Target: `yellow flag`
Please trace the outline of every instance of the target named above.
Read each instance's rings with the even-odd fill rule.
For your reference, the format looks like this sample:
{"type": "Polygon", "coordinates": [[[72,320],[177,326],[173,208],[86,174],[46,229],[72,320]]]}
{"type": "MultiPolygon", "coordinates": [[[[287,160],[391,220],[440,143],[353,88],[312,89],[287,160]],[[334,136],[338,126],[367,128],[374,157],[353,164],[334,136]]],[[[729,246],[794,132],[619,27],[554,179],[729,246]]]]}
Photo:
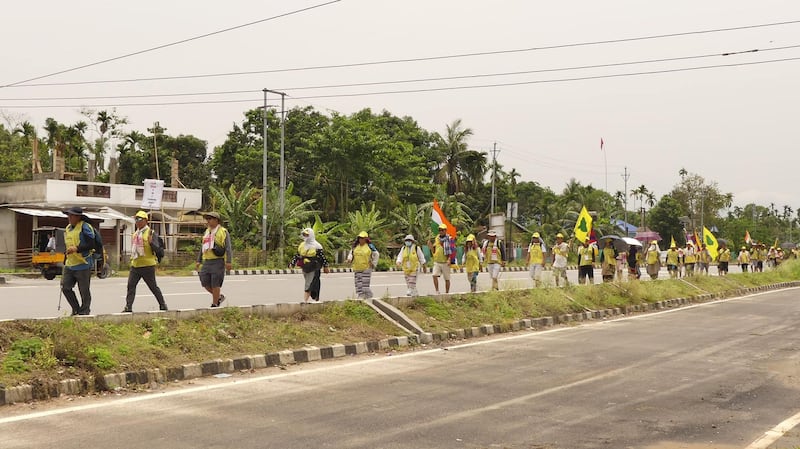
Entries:
{"type": "Polygon", "coordinates": [[[703,227],[703,242],[710,255],[712,260],[716,259],[718,255],[718,242],[715,236],[705,227],[703,227]]]}
{"type": "Polygon", "coordinates": [[[578,217],[574,230],[574,234],[576,238],[579,242],[584,242],[589,236],[591,232],[592,226],[592,218],[584,205],[578,217]]]}
{"type": "Polygon", "coordinates": [[[670,248],[671,247],[677,247],[676,242],[674,238],[674,236],[671,236],[670,248]]]}
{"type": "Polygon", "coordinates": [[[775,242],[773,247],[777,249],[779,246],[779,239],[777,238],[776,237],[775,242]]]}

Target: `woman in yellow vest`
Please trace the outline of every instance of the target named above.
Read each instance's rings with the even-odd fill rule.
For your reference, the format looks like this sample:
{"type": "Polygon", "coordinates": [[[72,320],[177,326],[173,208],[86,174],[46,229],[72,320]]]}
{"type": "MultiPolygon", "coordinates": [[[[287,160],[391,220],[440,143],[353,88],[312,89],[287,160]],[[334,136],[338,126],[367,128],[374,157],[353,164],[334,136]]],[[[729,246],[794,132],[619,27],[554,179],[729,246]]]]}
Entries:
{"type": "Polygon", "coordinates": [[[679,253],[677,249],[676,245],[672,244],[666,253],[666,262],[668,273],[670,274],[670,278],[674,279],[678,277],[679,271],[678,262],[679,264],[679,253]]]}
{"type": "Polygon", "coordinates": [[[92,298],[90,288],[91,272],[94,265],[92,256],[93,250],[94,230],[83,213],[83,209],[79,207],[73,207],[63,212],[67,215],[69,224],[65,230],[66,257],[62,280],[62,291],[72,310],[71,315],[89,315],[92,298]],[[80,304],[73,289],[77,283],[81,298],[80,304]]]}
{"type": "Polygon", "coordinates": [[[729,263],[731,259],[731,253],[727,246],[725,242],[720,241],[717,259],[718,261],[718,273],[721,277],[727,275],[729,268],[729,263]]]}
{"type": "Polygon", "coordinates": [[[697,253],[695,249],[692,241],[687,241],[685,250],[684,251],[684,257],[685,275],[689,276],[693,275],[695,270],[695,266],[697,259],[697,253]]]}
{"type": "Polygon", "coordinates": [[[407,291],[406,295],[412,297],[417,297],[418,293],[416,285],[419,268],[425,264],[426,260],[423,251],[416,243],[413,235],[410,234],[405,236],[403,246],[398,254],[395,264],[403,270],[407,287],[407,291]]]}
{"type": "Polygon", "coordinates": [[[740,264],[741,272],[744,273],[748,272],[748,268],[751,262],[751,256],[749,252],[746,247],[747,246],[742,246],[740,251],[737,257],[737,262],[740,264]]]}
{"type": "Polygon", "coordinates": [[[611,282],[613,281],[616,268],[616,263],[617,255],[613,243],[613,239],[606,239],[604,242],[604,246],[601,252],[601,256],[600,260],[601,264],[601,270],[603,282],[611,282]]]}
{"type": "Polygon", "coordinates": [[[594,248],[590,247],[588,238],[584,241],[582,246],[578,248],[578,266],[579,271],[578,275],[580,284],[584,284],[588,281],[589,285],[594,284],[593,276],[594,270],[594,248]]]}
{"type": "Polygon", "coordinates": [[[462,264],[464,265],[466,274],[470,285],[470,291],[474,293],[477,291],[477,278],[480,270],[482,254],[475,240],[474,234],[469,234],[465,242],[464,253],[462,257],[462,264]]]}
{"type": "Polygon", "coordinates": [[[546,246],[542,241],[539,232],[534,232],[531,239],[531,243],[528,248],[528,256],[527,263],[529,266],[529,271],[535,287],[540,287],[542,283],[542,274],[544,269],[545,263],[546,246]]]}
{"type": "Polygon", "coordinates": [[[321,271],[328,273],[328,262],[324,254],[322,245],[316,240],[314,231],[310,228],[306,228],[301,231],[301,237],[303,240],[298,246],[298,250],[289,265],[291,267],[300,266],[303,273],[304,279],[304,299],[302,304],[308,303],[310,298],[316,301],[320,301],[321,279],[321,271]]]}
{"type": "Polygon", "coordinates": [[[352,264],[352,270],[354,274],[354,281],[356,294],[356,298],[361,299],[369,299],[373,297],[373,293],[370,287],[372,270],[378,265],[379,253],[374,245],[370,242],[367,232],[361,231],[358,235],[350,252],[347,258],[347,262],[352,264]]]}
{"type": "Polygon", "coordinates": [[[657,241],[653,240],[648,248],[645,253],[645,261],[647,266],[646,271],[653,280],[657,279],[660,269],[660,255],[658,246],[657,241]]]}

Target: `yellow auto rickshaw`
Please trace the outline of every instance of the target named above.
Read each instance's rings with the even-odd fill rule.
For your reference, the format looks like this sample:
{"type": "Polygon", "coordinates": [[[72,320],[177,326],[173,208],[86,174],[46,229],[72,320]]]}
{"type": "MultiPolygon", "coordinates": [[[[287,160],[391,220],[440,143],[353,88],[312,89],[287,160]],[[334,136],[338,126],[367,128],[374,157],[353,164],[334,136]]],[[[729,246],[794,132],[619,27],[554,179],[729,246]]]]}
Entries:
{"type": "MultiPolygon", "coordinates": [[[[60,228],[48,226],[33,229],[33,242],[32,265],[34,269],[38,269],[47,280],[52,280],[58,275],[62,274],[64,265],[66,248],[64,236],[65,228],[60,228]]],[[[98,262],[99,257],[90,259],[95,265],[94,271],[99,279],[103,279],[109,276],[111,272],[111,266],[107,263],[98,262]]],[[[108,261],[107,254],[104,247],[103,252],[103,260],[108,261]]]]}
{"type": "Polygon", "coordinates": [[[64,264],[66,247],[64,237],[64,228],[60,228],[49,226],[37,228],[33,229],[33,241],[32,264],[33,268],[40,270],[42,274],[46,279],[50,280],[54,279],[57,275],[62,273],[64,264]]]}

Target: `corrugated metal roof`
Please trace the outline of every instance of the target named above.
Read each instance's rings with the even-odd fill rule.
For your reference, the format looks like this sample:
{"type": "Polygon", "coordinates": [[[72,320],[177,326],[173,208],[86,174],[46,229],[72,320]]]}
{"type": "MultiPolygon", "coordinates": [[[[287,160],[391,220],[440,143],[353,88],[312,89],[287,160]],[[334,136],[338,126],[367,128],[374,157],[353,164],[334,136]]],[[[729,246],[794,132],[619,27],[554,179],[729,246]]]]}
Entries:
{"type": "MultiPolygon", "coordinates": [[[[84,215],[90,219],[105,220],[121,220],[133,222],[133,219],[113,209],[105,207],[100,211],[85,211],[84,215]]],[[[9,207],[8,209],[22,214],[41,217],[51,217],[66,218],[66,215],[61,210],[53,209],[37,209],[31,208],[9,207]]]]}

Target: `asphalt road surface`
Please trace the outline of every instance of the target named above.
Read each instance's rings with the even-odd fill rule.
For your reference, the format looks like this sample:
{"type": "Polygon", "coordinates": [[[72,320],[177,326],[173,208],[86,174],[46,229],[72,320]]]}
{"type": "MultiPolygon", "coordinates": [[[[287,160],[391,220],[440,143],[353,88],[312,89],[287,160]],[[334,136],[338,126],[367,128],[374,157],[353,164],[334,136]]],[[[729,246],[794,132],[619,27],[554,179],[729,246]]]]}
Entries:
{"type": "Polygon", "coordinates": [[[619,448],[672,449],[791,448],[800,409],[800,347],[798,289],[791,289],[655,313],[543,331],[527,331],[474,340],[445,348],[431,348],[403,353],[369,355],[264,370],[223,379],[209,378],[163,386],[155,392],[130,393],[29,405],[24,404],[0,408],[0,448],[37,448],[84,449],[88,447],[160,449],[207,448],[530,448],[544,449],[619,448]]]}
{"type": "MultiPolygon", "coordinates": [[[[7,283],[0,286],[0,319],[43,318],[67,315],[72,311],[65,299],[61,297],[61,309],[58,308],[60,294],[59,277],[49,281],[42,278],[32,279],[7,276],[7,283]]],[[[279,275],[230,275],[225,278],[223,292],[227,298],[222,306],[268,304],[301,302],[303,297],[303,278],[301,274],[279,275]]],[[[211,296],[200,286],[198,277],[176,277],[158,276],[158,283],[170,309],[190,309],[210,306],[211,296]]],[[[105,314],[121,312],[124,307],[127,281],[126,277],[111,277],[104,279],[91,278],[92,314],[105,314]]],[[[322,276],[322,300],[341,300],[355,297],[353,273],[329,273],[322,276]]],[[[371,286],[375,297],[396,297],[407,295],[403,272],[374,272],[371,286]]],[[[528,271],[507,271],[500,274],[501,289],[531,288],[533,284],[528,271]]],[[[158,310],[158,304],[142,280],[138,286],[133,311],[158,310]]],[[[453,273],[450,293],[465,293],[470,290],[465,273],[453,273]]],[[[420,274],[418,278],[418,290],[421,295],[435,294],[431,274],[420,274]]],[[[479,290],[488,290],[492,284],[488,273],[480,273],[478,280],[479,290]]],[[[568,276],[571,283],[577,283],[577,270],[568,270],[568,276]]],[[[546,271],[544,275],[546,284],[552,285],[552,272],[546,271]]],[[[594,283],[601,283],[601,272],[596,269],[594,283]]],[[[662,269],[659,278],[669,278],[668,273],[662,269]]],[[[444,281],[440,278],[440,291],[444,293],[444,281]]],[[[738,272],[738,267],[731,267],[731,273],[738,272]]],[[[716,269],[712,267],[711,274],[716,276],[716,269]]]]}

